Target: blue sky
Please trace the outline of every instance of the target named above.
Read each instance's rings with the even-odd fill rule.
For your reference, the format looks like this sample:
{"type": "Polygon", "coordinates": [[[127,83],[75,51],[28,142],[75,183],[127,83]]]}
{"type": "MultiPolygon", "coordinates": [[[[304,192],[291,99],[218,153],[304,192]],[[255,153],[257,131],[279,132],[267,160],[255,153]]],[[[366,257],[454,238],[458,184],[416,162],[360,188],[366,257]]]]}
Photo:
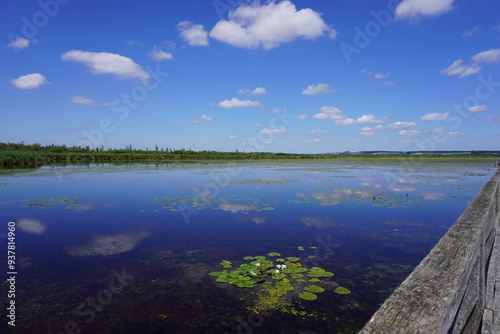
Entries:
{"type": "Polygon", "coordinates": [[[129,145],[138,148],[168,147],[177,149],[311,153],[370,150],[500,150],[500,4],[492,0],[418,0],[388,1],[354,0],[330,1],[241,1],[237,0],[195,1],[99,1],[44,0],[27,2],[5,1],[0,3],[2,42],[0,53],[3,65],[0,74],[0,141],[117,148],[129,145]]]}

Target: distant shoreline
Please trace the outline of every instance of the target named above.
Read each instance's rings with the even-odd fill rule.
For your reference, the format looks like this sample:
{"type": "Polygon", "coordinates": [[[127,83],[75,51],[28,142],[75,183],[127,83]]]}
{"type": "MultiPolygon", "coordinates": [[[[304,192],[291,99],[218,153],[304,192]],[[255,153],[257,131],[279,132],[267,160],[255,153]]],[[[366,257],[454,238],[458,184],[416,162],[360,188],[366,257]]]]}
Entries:
{"type": "Polygon", "coordinates": [[[243,161],[276,160],[328,160],[339,159],[344,160],[373,159],[381,161],[408,160],[423,159],[433,161],[468,161],[479,160],[483,161],[491,159],[493,164],[500,155],[499,151],[476,151],[459,152],[455,151],[429,152],[373,152],[369,153],[363,152],[335,154],[299,154],[277,153],[250,153],[205,151],[199,152],[188,150],[168,152],[154,151],[110,152],[76,152],[72,151],[60,152],[44,152],[28,150],[10,150],[8,151],[0,151],[0,168],[4,169],[13,168],[31,168],[54,163],[107,162],[170,162],[193,161],[222,161],[239,160],[243,161]]]}

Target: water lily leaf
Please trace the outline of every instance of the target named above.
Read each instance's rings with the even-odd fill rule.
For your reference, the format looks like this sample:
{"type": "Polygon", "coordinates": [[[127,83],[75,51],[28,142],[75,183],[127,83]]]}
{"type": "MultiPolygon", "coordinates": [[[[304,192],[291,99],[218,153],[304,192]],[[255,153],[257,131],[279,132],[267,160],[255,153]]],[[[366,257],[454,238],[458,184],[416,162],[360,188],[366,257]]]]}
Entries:
{"type": "Polygon", "coordinates": [[[345,294],[349,294],[352,292],[346,288],[342,287],[339,287],[335,289],[334,292],[338,294],[345,295],[345,294]]]}
{"type": "Polygon", "coordinates": [[[236,284],[236,286],[241,288],[245,287],[245,283],[241,282],[240,282],[236,284]]]}
{"type": "Polygon", "coordinates": [[[295,279],[299,278],[302,278],[303,276],[302,274],[298,274],[294,273],[289,276],[292,278],[297,278],[295,279]]]}
{"type": "Polygon", "coordinates": [[[306,291],[317,293],[321,293],[325,291],[324,288],[321,287],[316,285],[310,285],[305,288],[306,291]]]}
{"type": "Polygon", "coordinates": [[[287,276],[284,274],[276,274],[278,275],[273,275],[272,278],[278,280],[282,279],[287,276]]]}
{"type": "Polygon", "coordinates": [[[255,258],[252,256],[246,256],[242,259],[249,261],[247,260],[252,260],[255,258]]]}
{"type": "Polygon", "coordinates": [[[221,283],[225,283],[229,281],[227,276],[219,276],[216,281],[217,282],[221,283]]]}
{"type": "Polygon", "coordinates": [[[299,246],[296,248],[300,251],[304,251],[304,247],[303,246],[299,246]]]}
{"type": "Polygon", "coordinates": [[[313,278],[308,281],[310,282],[317,282],[321,281],[317,278],[313,278]]]}
{"type": "Polygon", "coordinates": [[[211,276],[218,276],[222,274],[221,272],[212,272],[208,274],[211,276]]]}
{"type": "Polygon", "coordinates": [[[238,276],[238,280],[242,281],[246,281],[250,280],[250,277],[246,276],[238,276]]]}
{"type": "Polygon", "coordinates": [[[270,252],[268,255],[272,257],[277,256],[281,256],[281,254],[276,252],[270,252]]]}
{"type": "Polygon", "coordinates": [[[293,270],[297,273],[303,272],[307,272],[307,268],[299,267],[301,268],[297,268],[293,270]]]}
{"type": "Polygon", "coordinates": [[[286,257],[287,260],[291,262],[296,262],[300,260],[300,258],[298,257],[286,257]]]}
{"type": "Polygon", "coordinates": [[[264,260],[265,258],[265,256],[255,256],[254,259],[260,260],[264,260]]]}
{"type": "Polygon", "coordinates": [[[281,258],[276,259],[277,262],[285,262],[285,259],[281,258]]]}
{"type": "Polygon", "coordinates": [[[326,272],[326,271],[322,273],[322,277],[330,277],[334,276],[334,274],[330,272],[326,272]]]}
{"type": "Polygon", "coordinates": [[[313,293],[305,291],[305,292],[299,294],[298,296],[303,299],[308,300],[316,300],[317,298],[317,296],[313,293]]]}

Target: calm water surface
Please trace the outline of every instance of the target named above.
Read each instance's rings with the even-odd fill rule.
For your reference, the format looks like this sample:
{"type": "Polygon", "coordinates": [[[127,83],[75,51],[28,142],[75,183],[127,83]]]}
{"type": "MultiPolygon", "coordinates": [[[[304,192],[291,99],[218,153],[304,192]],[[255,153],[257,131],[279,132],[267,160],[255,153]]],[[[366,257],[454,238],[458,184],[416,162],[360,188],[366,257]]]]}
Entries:
{"type": "MultiPolygon", "coordinates": [[[[7,271],[7,222],[16,221],[16,328],[7,326],[5,316],[0,325],[1,333],[140,333],[351,333],[359,330],[391,292],[412,270],[446,232],[496,170],[491,162],[438,162],[409,165],[401,162],[353,161],[331,161],[314,162],[250,162],[142,164],[94,164],[63,166],[45,166],[36,170],[0,172],[0,209],[3,229],[0,233],[3,278],[7,271]],[[246,262],[243,257],[262,255],[270,259],[269,252],[278,252],[283,257],[297,257],[304,268],[319,267],[335,274],[316,283],[326,288],[313,302],[297,297],[308,283],[297,283],[284,298],[288,307],[270,310],[256,314],[251,310],[262,301],[257,294],[271,279],[250,289],[216,281],[209,273],[224,270],[220,264],[224,260],[232,263],[234,268],[246,262]],[[337,285],[349,289],[352,293],[341,295],[332,291],[337,285]]],[[[2,309],[6,309],[8,284],[2,282],[2,309]]]]}

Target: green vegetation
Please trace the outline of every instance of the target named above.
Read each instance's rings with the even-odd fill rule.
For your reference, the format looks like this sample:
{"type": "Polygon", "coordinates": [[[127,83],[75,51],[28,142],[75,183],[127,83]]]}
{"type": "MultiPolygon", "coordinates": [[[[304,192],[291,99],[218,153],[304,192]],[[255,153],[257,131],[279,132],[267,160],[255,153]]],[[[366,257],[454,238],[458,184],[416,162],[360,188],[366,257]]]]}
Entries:
{"type": "Polygon", "coordinates": [[[121,149],[115,149],[109,148],[105,150],[103,146],[96,148],[74,146],[70,147],[65,145],[59,146],[53,144],[45,146],[38,144],[28,144],[22,143],[0,143],[0,167],[21,167],[34,166],[51,163],[70,162],[116,162],[149,161],[159,162],[164,161],[211,160],[256,160],[279,159],[326,159],[345,158],[356,159],[361,158],[394,159],[409,158],[454,159],[472,159],[500,157],[500,151],[447,152],[443,151],[415,152],[382,152],[378,151],[353,153],[348,152],[329,154],[301,154],[279,153],[259,152],[247,153],[235,151],[236,152],[197,151],[183,149],[159,148],[155,144],[155,149],[151,150],[134,149],[129,145],[121,149]]]}
{"type": "MultiPolygon", "coordinates": [[[[318,267],[306,268],[299,262],[300,258],[296,257],[286,257],[287,260],[279,258],[275,260],[277,264],[263,256],[245,256],[243,259],[249,263],[243,263],[231,271],[234,265],[230,261],[224,260],[219,264],[225,269],[221,271],[212,272],[208,275],[216,277],[216,282],[233,284],[240,288],[246,288],[250,289],[258,286],[260,290],[256,293],[257,299],[252,306],[247,309],[258,313],[274,309],[286,312],[291,311],[291,296],[286,294],[291,291],[295,291],[299,298],[306,300],[317,300],[317,294],[326,291],[323,287],[313,284],[305,286],[312,282],[320,282],[320,278],[327,278],[333,276],[334,274],[318,267]],[[311,279],[308,280],[304,279],[304,274],[311,279]]],[[[350,290],[337,288],[334,292],[341,294],[346,294],[350,290]]],[[[281,256],[281,254],[274,252],[267,253],[270,257],[281,256]]]]}

